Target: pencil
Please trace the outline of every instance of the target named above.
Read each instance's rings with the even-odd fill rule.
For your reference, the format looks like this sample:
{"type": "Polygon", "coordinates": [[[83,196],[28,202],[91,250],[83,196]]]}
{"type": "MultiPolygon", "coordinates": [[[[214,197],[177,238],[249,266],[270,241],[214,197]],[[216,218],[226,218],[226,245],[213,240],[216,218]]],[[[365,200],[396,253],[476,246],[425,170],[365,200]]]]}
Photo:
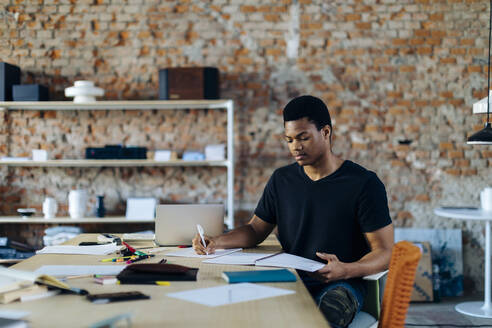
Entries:
{"type": "Polygon", "coordinates": [[[86,275],[82,275],[66,276],[65,279],[68,280],[72,279],[87,278],[94,277],[94,275],[92,274],[84,274],[86,275]]]}

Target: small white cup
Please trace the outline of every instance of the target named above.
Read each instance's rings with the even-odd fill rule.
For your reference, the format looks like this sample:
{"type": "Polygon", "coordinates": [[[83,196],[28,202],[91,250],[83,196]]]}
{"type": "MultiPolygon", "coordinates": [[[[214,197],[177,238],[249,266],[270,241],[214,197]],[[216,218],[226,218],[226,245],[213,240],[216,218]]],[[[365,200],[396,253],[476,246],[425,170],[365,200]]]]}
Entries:
{"type": "Polygon", "coordinates": [[[43,208],[44,218],[48,219],[53,218],[55,217],[57,210],[57,205],[56,200],[52,197],[46,197],[43,203],[43,208]]]}
{"type": "Polygon", "coordinates": [[[69,211],[70,217],[74,219],[83,218],[86,212],[87,198],[87,192],[84,190],[71,190],[69,193],[69,211]]]}
{"type": "Polygon", "coordinates": [[[492,212],[492,187],[487,187],[482,191],[480,195],[481,201],[481,206],[482,210],[492,212]]]}

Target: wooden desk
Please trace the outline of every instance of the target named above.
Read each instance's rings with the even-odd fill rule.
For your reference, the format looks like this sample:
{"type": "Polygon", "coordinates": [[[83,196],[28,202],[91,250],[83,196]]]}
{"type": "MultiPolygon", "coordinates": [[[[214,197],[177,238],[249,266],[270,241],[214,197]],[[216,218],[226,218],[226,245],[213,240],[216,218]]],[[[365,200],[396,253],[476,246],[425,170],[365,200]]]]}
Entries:
{"type": "MultiPolygon", "coordinates": [[[[270,283],[265,285],[293,290],[295,294],[217,307],[210,307],[166,297],[167,293],[199,288],[216,286],[226,284],[220,275],[224,271],[260,269],[262,267],[202,264],[201,259],[187,258],[167,257],[169,262],[199,268],[198,280],[194,282],[171,282],[171,286],[137,285],[99,285],[94,283],[92,278],[74,279],[68,281],[71,286],[87,289],[91,293],[139,290],[151,296],[150,300],[102,304],[93,304],[86,300],[84,296],[72,295],[59,295],[45,299],[21,303],[17,302],[2,306],[2,310],[12,309],[30,311],[28,318],[32,327],[86,327],[101,320],[127,312],[133,313],[132,327],[256,327],[330,327],[300,280],[294,283],[270,283]]],[[[26,270],[34,270],[43,265],[75,265],[112,265],[98,261],[109,256],[67,255],[45,254],[35,256],[11,267],[26,270]]],[[[248,252],[271,252],[280,250],[277,240],[269,237],[264,243],[248,252]]],[[[75,245],[82,241],[95,241],[97,234],[83,234],[67,243],[75,245]]],[[[165,251],[148,260],[138,263],[156,262],[165,257],[165,251]]],[[[131,245],[139,248],[150,244],[149,243],[139,242],[131,245]]]]}

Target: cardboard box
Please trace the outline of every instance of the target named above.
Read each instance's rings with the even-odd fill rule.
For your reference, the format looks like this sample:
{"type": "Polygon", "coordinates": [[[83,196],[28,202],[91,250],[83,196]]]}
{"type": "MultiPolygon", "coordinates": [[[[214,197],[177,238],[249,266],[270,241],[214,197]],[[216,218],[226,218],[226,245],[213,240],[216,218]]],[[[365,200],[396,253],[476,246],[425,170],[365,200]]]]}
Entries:
{"type": "Polygon", "coordinates": [[[411,296],[411,301],[424,302],[431,302],[434,300],[433,293],[432,267],[431,252],[431,247],[429,242],[414,242],[414,244],[420,248],[422,252],[422,256],[419,262],[417,269],[414,283],[414,287],[411,296]]]}

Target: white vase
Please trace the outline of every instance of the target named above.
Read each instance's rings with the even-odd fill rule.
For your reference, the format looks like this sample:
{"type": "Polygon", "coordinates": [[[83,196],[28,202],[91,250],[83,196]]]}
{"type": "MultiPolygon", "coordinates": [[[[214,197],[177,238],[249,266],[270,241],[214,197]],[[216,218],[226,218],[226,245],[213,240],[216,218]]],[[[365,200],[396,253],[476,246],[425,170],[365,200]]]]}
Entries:
{"type": "Polygon", "coordinates": [[[44,218],[48,219],[53,218],[55,217],[57,210],[57,204],[55,199],[51,197],[46,197],[43,203],[43,210],[44,218]]]}
{"type": "Polygon", "coordinates": [[[87,194],[86,190],[78,189],[80,190],[71,190],[68,197],[69,199],[69,213],[71,218],[76,219],[82,218],[85,216],[87,203],[87,194]]]}

